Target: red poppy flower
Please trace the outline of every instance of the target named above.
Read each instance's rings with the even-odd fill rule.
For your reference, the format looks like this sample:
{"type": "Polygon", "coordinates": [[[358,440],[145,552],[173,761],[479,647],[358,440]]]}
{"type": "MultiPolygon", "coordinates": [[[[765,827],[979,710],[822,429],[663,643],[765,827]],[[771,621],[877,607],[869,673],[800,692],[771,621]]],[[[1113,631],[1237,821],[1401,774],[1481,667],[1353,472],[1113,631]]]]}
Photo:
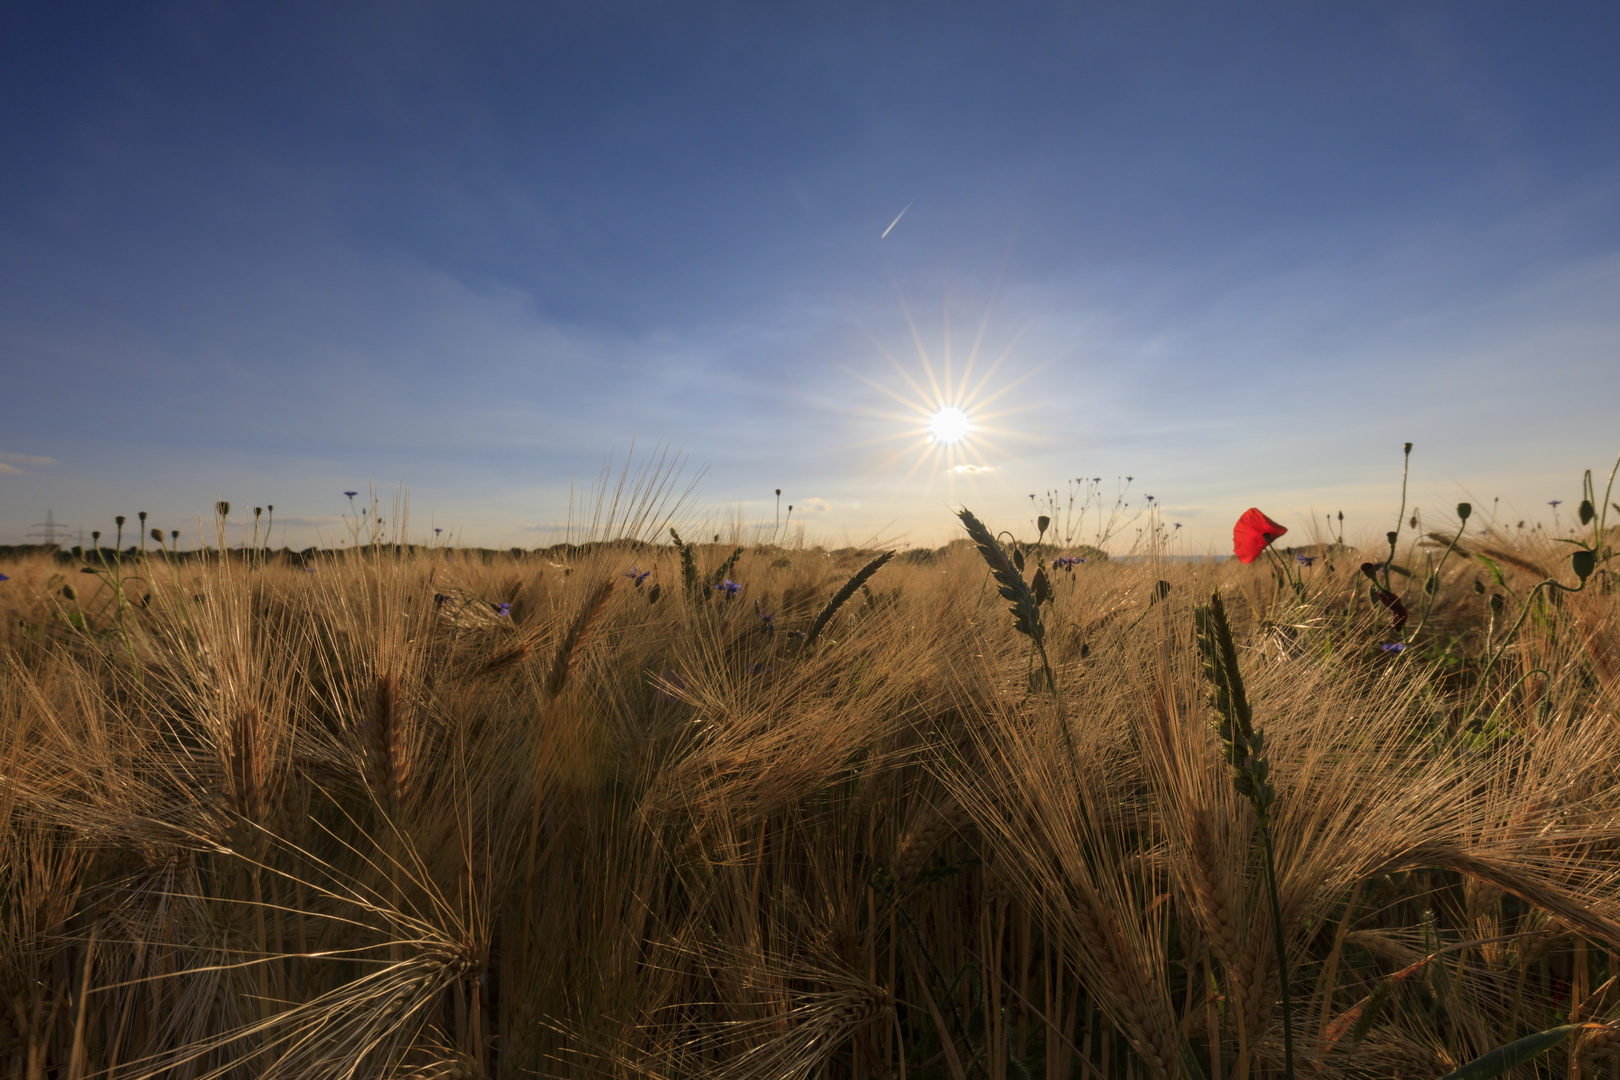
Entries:
{"type": "Polygon", "coordinates": [[[1250,508],[1240,518],[1233,529],[1234,551],[1239,561],[1245,565],[1250,564],[1258,559],[1267,546],[1287,532],[1286,528],[1269,518],[1257,508],[1250,508]]]}

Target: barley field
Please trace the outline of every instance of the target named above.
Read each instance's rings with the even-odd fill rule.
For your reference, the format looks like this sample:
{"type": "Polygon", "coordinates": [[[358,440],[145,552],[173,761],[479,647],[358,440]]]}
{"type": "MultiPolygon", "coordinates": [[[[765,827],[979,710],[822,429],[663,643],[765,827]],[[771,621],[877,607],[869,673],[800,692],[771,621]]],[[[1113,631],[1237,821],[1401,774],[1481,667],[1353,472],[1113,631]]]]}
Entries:
{"type": "Polygon", "coordinates": [[[1616,514],[1600,480],[1568,539],[1455,519],[1435,532],[1405,522],[1387,547],[1271,543],[1256,563],[1168,558],[1154,531],[1126,558],[1054,543],[1049,532],[962,515],[963,538],[941,549],[898,552],[676,539],[656,514],[599,528],[592,542],[516,554],[405,546],[374,533],[336,550],[25,554],[0,564],[0,795],[5,813],[0,968],[0,1072],[15,1077],[570,1077],[891,1080],[1511,1076],[1620,1077],[1620,592],[1610,558],[1616,514]]]}

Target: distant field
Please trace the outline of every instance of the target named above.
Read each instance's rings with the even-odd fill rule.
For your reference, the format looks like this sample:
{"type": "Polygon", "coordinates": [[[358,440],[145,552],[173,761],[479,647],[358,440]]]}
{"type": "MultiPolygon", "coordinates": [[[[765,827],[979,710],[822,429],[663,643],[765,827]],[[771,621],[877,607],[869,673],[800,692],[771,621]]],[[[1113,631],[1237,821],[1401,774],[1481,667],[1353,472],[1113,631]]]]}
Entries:
{"type": "Polygon", "coordinates": [[[1324,545],[1255,562],[1099,558],[1027,543],[903,553],[698,545],[605,543],[519,554],[363,545],[339,552],[1,557],[0,794],[7,808],[0,1070],[29,1077],[604,1076],[951,1080],[1163,1076],[1298,1076],[1439,1077],[1505,1043],[1552,1030],[1511,1076],[1619,1076],[1620,593],[1597,521],[1581,534],[1596,552],[1582,588],[1570,545],[1535,536],[1401,534],[1392,553],[1324,545]],[[1238,772],[1275,796],[1239,792],[1238,772]]]}

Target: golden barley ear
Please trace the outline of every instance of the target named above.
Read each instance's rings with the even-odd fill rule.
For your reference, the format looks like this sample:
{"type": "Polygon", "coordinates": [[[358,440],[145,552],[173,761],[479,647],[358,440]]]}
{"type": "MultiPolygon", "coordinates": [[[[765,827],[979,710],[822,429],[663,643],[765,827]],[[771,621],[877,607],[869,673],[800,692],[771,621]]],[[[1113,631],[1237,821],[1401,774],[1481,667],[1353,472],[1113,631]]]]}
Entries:
{"type": "Polygon", "coordinates": [[[408,795],[411,773],[409,749],[403,734],[399,681],[391,671],[379,675],[374,689],[368,723],[369,778],[379,798],[393,816],[408,795]]]}
{"type": "Polygon", "coordinates": [[[264,753],[260,733],[260,715],[256,708],[249,706],[241,711],[230,733],[230,754],[231,792],[235,810],[243,817],[261,823],[266,800],[262,782],[265,769],[264,753]]]}
{"type": "Polygon", "coordinates": [[[283,801],[287,778],[285,768],[276,761],[275,747],[263,713],[257,706],[250,705],[238,710],[225,735],[225,765],[228,772],[228,792],[231,808],[246,828],[233,827],[232,834],[246,843],[254,861],[264,857],[265,829],[274,829],[284,812],[283,801]]]}
{"type": "Polygon", "coordinates": [[[473,670],[465,676],[467,680],[471,681],[498,674],[511,668],[528,658],[533,652],[532,645],[524,644],[498,654],[481,666],[473,670]]]}
{"type": "Polygon", "coordinates": [[[893,870],[896,881],[903,884],[914,878],[923,868],[928,858],[947,836],[960,832],[971,822],[971,815],[956,799],[948,797],[936,808],[930,808],[907,831],[896,851],[893,870]]]}
{"type": "Polygon", "coordinates": [[[547,697],[554,699],[561,694],[597,619],[615,587],[611,579],[604,579],[588,595],[573,619],[559,644],[545,687],[547,697]]]}

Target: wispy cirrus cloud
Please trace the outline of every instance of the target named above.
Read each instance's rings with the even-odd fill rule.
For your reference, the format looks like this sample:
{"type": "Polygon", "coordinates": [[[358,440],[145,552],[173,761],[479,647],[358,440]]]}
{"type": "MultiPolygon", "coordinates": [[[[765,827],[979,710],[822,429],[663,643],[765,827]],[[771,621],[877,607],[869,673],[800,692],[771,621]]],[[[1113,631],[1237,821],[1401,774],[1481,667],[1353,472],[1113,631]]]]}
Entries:
{"type": "Polygon", "coordinates": [[[54,459],[47,456],[0,452],[0,474],[20,474],[28,471],[26,467],[40,467],[55,464],[54,459]]]}

